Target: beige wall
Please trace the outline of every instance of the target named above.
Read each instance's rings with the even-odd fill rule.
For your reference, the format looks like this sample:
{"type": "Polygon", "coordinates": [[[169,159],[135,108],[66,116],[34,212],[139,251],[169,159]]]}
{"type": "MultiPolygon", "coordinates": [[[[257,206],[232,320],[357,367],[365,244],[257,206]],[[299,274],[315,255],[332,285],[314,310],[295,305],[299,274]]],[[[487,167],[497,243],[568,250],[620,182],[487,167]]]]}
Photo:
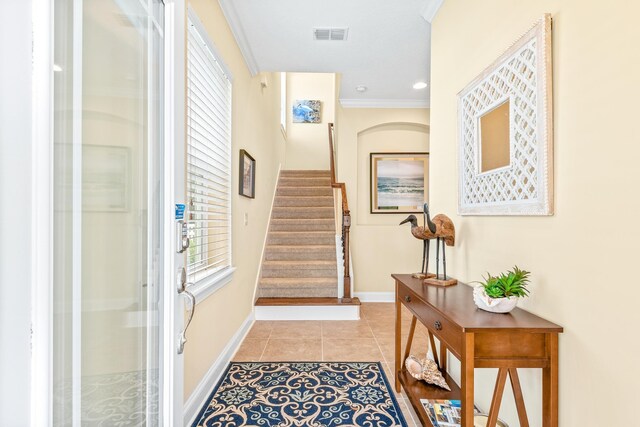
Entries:
{"type": "MultiPolygon", "coordinates": [[[[532,295],[520,305],[566,328],[560,339],[560,426],[569,427],[633,425],[638,398],[637,382],[640,377],[638,333],[634,330],[640,323],[635,275],[639,252],[640,229],[635,225],[640,211],[640,168],[640,129],[637,125],[640,66],[640,28],[637,24],[640,3],[628,1],[532,0],[521,2],[502,0],[471,1],[447,0],[434,21],[432,34],[431,159],[431,200],[436,209],[452,215],[460,236],[447,256],[449,271],[464,281],[478,280],[485,271],[500,272],[516,264],[532,272],[532,295]],[[555,214],[551,217],[456,217],[457,197],[456,94],[533,24],[546,11],[554,18],[553,41],[555,172],[555,214]]],[[[540,426],[541,376],[525,369],[521,378],[533,426],[540,426]]],[[[476,388],[478,404],[487,411],[496,373],[482,373],[476,388]]],[[[511,397],[500,414],[511,425],[518,425],[511,397]]]]}
{"type": "Polygon", "coordinates": [[[329,170],[328,130],[327,124],[335,121],[336,87],[336,74],[322,73],[287,73],[287,131],[286,169],[310,169],[329,170]],[[321,123],[316,124],[308,123],[292,123],[292,107],[295,100],[304,100],[321,100],[321,123]]]}
{"type": "Polygon", "coordinates": [[[207,30],[210,37],[233,74],[232,158],[233,264],[237,268],[232,282],[199,304],[188,334],[189,341],[185,350],[185,373],[184,396],[186,400],[252,310],[253,296],[263,243],[269,218],[269,213],[279,165],[283,162],[285,145],[280,129],[279,118],[280,83],[279,74],[266,74],[268,86],[263,89],[260,84],[262,76],[251,77],[217,1],[192,0],[190,4],[207,30]],[[256,199],[248,199],[238,195],[238,151],[245,148],[256,160],[256,199]],[[243,219],[246,212],[249,220],[245,227],[243,219]]]}
{"type": "Polygon", "coordinates": [[[408,214],[369,214],[369,152],[420,152],[429,151],[429,109],[353,109],[337,107],[337,134],[336,138],[337,150],[338,180],[346,183],[352,219],[351,236],[351,248],[354,273],[354,288],[356,292],[393,292],[394,286],[389,274],[396,272],[419,271],[421,263],[422,244],[411,236],[409,225],[402,228],[398,225],[408,214]]]}

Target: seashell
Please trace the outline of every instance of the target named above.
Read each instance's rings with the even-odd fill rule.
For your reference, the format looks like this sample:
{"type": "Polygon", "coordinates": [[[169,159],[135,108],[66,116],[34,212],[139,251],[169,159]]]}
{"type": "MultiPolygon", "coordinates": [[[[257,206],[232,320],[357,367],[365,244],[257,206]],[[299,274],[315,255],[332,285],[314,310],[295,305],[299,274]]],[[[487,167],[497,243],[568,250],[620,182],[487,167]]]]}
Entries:
{"type": "Polygon", "coordinates": [[[405,364],[406,368],[410,375],[416,379],[425,381],[426,382],[437,386],[449,391],[451,390],[441,373],[437,365],[433,360],[426,358],[422,360],[417,359],[415,356],[411,355],[406,359],[405,364]]]}

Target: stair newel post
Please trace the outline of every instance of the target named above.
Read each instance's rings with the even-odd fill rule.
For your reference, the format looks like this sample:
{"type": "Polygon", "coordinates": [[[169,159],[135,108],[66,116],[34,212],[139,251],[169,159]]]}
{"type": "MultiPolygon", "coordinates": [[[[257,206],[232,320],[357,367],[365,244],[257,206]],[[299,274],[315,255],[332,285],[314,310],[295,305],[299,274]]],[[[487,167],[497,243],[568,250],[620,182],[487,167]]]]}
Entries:
{"type": "Polygon", "coordinates": [[[343,243],[344,265],[344,298],[350,301],[351,297],[350,269],[349,246],[349,235],[351,219],[350,216],[350,212],[347,210],[343,212],[343,243]]]}

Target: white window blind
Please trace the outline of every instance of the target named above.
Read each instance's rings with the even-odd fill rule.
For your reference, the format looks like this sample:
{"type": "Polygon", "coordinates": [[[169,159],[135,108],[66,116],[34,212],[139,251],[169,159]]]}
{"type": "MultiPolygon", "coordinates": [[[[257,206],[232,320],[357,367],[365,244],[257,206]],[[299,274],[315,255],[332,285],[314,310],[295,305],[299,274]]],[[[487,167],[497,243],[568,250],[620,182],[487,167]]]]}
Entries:
{"type": "Polygon", "coordinates": [[[187,59],[187,189],[190,236],[190,245],[188,251],[187,269],[188,281],[195,283],[231,268],[231,94],[232,86],[230,77],[221,61],[204,35],[198,22],[189,16],[189,25],[187,59]]]}

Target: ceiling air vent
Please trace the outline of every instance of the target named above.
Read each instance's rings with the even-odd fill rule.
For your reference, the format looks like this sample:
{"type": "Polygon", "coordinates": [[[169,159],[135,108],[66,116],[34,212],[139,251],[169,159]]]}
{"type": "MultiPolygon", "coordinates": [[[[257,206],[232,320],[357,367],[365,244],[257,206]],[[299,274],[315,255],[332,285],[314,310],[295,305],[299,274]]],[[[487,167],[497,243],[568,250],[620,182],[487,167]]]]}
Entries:
{"type": "Polygon", "coordinates": [[[312,31],[314,32],[314,40],[327,41],[345,41],[347,38],[348,28],[316,28],[312,31]]]}

